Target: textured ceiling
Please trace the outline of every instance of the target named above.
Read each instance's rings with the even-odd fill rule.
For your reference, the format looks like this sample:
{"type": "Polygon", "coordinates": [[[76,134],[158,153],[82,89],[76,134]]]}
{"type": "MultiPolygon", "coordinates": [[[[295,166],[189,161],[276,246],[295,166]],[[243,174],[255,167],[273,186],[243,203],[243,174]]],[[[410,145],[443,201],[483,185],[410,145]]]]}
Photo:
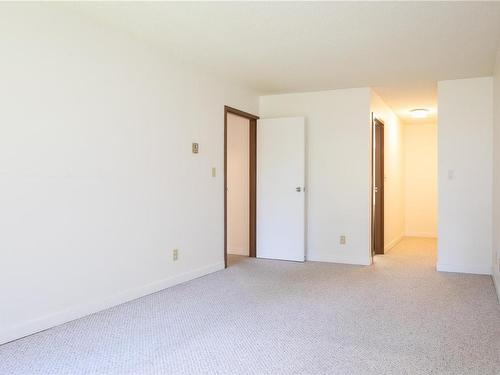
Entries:
{"type": "Polygon", "coordinates": [[[107,3],[71,3],[66,6],[163,49],[175,59],[198,66],[207,71],[253,88],[263,94],[370,86],[406,121],[408,109],[418,107],[436,107],[436,81],[492,75],[495,53],[500,38],[500,3],[494,2],[264,2],[181,3],[159,2],[107,3]]]}

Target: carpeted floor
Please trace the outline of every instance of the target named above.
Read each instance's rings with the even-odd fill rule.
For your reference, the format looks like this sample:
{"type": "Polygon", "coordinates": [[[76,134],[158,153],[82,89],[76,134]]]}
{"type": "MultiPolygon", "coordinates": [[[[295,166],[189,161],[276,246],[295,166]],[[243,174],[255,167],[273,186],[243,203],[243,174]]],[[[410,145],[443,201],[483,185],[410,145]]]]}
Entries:
{"type": "Polygon", "coordinates": [[[423,239],[405,239],[386,255],[376,257],[374,267],[364,267],[310,262],[303,264],[231,256],[228,269],[5,345],[0,346],[0,374],[208,374],[483,374],[500,374],[500,311],[491,277],[435,272],[435,241],[423,239]]]}

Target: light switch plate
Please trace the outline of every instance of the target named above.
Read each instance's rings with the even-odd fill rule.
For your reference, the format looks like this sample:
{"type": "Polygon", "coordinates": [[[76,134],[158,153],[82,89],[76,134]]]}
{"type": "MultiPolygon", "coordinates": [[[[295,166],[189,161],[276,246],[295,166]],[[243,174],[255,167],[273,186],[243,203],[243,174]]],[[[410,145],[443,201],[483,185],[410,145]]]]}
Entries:
{"type": "Polygon", "coordinates": [[[216,167],[212,167],[211,173],[212,177],[216,177],[216,167]]]}
{"type": "Polygon", "coordinates": [[[197,154],[199,151],[199,144],[197,143],[192,143],[192,152],[193,154],[197,154]]]}

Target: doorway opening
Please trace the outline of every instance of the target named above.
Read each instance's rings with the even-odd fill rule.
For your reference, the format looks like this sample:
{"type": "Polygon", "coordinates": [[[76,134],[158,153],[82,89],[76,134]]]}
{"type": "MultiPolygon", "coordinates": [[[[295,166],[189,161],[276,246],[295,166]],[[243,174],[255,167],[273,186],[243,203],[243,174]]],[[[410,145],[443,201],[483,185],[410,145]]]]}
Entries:
{"type": "Polygon", "coordinates": [[[256,257],[256,204],[257,130],[257,121],[259,117],[225,105],[224,110],[224,257],[225,267],[228,268],[228,254],[256,257]]]}
{"type": "Polygon", "coordinates": [[[380,120],[376,118],[373,118],[372,125],[372,158],[373,162],[372,167],[372,247],[372,256],[378,254],[384,254],[384,123],[380,120]]]}
{"type": "MultiPolygon", "coordinates": [[[[371,128],[372,182],[371,201],[371,252],[372,256],[387,254],[412,257],[413,261],[435,262],[437,245],[437,125],[434,118],[412,119],[405,119],[404,122],[388,110],[379,105],[379,111],[372,115],[371,128]]],[[[383,258],[373,258],[382,261],[383,258]]]]}

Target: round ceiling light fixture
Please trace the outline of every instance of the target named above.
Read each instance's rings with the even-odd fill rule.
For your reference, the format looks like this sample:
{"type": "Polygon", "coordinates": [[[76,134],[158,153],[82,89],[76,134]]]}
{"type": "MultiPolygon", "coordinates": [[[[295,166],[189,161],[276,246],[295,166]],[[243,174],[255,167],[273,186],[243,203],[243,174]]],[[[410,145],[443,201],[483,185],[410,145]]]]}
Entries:
{"type": "Polygon", "coordinates": [[[428,109],[418,108],[410,111],[410,115],[414,118],[424,118],[428,117],[429,111],[428,109]]]}

